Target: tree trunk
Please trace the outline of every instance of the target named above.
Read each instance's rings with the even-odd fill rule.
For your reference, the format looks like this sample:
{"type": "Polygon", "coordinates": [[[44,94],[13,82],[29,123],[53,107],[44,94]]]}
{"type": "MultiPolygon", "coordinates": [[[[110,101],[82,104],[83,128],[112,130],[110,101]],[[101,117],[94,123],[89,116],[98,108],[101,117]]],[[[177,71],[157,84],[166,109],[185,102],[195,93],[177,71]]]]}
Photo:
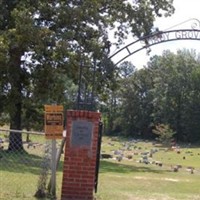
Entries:
{"type": "Polygon", "coordinates": [[[178,98],[178,105],[176,117],[176,141],[180,141],[182,133],[181,122],[181,94],[178,98]]]}
{"type": "MultiPolygon", "coordinates": [[[[8,67],[8,75],[11,88],[10,90],[9,99],[10,120],[10,129],[19,130],[21,130],[21,122],[22,102],[22,77],[23,73],[21,69],[21,59],[22,51],[20,51],[20,49],[16,47],[12,47],[9,52],[10,56],[10,61],[8,67]]],[[[22,135],[21,133],[17,133],[11,131],[9,137],[9,145],[8,150],[11,151],[18,151],[23,150],[22,135]]]]}
{"type": "MultiPolygon", "coordinates": [[[[12,132],[11,130],[9,137],[9,146],[8,150],[11,151],[19,151],[23,150],[22,134],[20,133],[12,132]]],[[[21,130],[21,103],[19,103],[15,105],[16,109],[16,110],[12,117],[11,116],[10,129],[18,130],[21,130]]]]}

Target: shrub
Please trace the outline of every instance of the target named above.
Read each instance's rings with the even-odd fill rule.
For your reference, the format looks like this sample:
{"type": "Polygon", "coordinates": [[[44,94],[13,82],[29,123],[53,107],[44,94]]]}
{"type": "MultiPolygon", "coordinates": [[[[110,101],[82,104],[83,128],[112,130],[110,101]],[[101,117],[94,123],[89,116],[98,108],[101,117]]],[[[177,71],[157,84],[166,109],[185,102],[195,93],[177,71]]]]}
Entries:
{"type": "Polygon", "coordinates": [[[158,124],[158,126],[157,124],[153,130],[153,133],[159,136],[156,138],[162,143],[168,146],[170,146],[172,138],[173,138],[173,136],[175,133],[170,127],[168,124],[158,124]]]}

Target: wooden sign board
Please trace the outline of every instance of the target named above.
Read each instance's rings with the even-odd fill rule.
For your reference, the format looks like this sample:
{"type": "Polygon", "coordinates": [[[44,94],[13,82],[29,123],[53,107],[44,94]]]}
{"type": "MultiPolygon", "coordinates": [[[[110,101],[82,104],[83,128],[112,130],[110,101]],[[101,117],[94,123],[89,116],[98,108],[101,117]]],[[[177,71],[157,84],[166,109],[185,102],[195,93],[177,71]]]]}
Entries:
{"type": "Polygon", "coordinates": [[[55,105],[45,105],[45,135],[46,139],[62,139],[63,137],[63,106],[55,105]]]}
{"type": "Polygon", "coordinates": [[[63,112],[63,106],[61,105],[47,105],[43,106],[45,107],[45,112],[63,112]]]}

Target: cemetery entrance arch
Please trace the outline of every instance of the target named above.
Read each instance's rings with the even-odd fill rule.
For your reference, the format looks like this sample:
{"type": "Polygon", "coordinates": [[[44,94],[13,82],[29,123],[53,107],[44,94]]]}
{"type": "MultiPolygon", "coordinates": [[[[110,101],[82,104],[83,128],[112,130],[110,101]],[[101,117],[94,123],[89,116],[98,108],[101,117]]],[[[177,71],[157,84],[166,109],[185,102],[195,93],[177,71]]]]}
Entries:
{"type": "MultiPolygon", "coordinates": [[[[77,199],[81,200],[86,199],[90,200],[94,199],[93,196],[93,190],[97,191],[98,175],[99,161],[100,157],[101,135],[102,130],[101,117],[101,113],[94,111],[90,111],[86,105],[87,104],[93,106],[93,95],[94,91],[92,90],[90,101],[81,101],[81,87],[82,85],[81,78],[83,74],[82,70],[82,66],[80,64],[80,71],[79,86],[77,106],[77,110],[71,110],[67,111],[67,133],[65,153],[64,162],[64,169],[63,178],[61,199],[64,200],[77,199]],[[87,109],[81,109],[83,105],[87,109]]],[[[109,57],[107,57],[108,61],[112,59],[118,58],[121,53],[124,55],[123,57],[114,63],[114,67],[130,56],[144,49],[148,51],[151,46],[162,43],[171,41],[180,40],[200,40],[200,29],[177,29],[179,30],[159,31],[155,32],[147,36],[142,37],[135,41],[127,45],[109,57]],[[141,48],[135,48],[136,44],[142,44],[141,48]]],[[[93,75],[93,86],[95,80],[96,64],[94,64],[93,75]]]]}

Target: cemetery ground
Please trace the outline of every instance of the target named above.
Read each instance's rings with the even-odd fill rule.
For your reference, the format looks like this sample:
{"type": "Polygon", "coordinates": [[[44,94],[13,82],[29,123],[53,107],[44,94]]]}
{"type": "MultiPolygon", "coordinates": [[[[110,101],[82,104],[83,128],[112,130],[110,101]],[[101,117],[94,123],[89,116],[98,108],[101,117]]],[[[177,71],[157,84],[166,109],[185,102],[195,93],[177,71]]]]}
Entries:
{"type": "MultiPolygon", "coordinates": [[[[196,146],[188,144],[179,144],[175,149],[170,149],[154,142],[141,140],[118,138],[120,137],[103,137],[101,150],[102,154],[100,165],[98,191],[96,195],[96,200],[184,200],[200,200],[200,146],[196,146]]],[[[5,200],[18,200],[23,199],[32,200],[36,199],[34,195],[37,189],[38,180],[41,170],[42,155],[43,149],[44,139],[38,136],[30,137],[34,145],[29,147],[25,144],[25,153],[10,153],[5,151],[7,143],[4,143],[5,149],[0,151],[0,199],[5,200]]],[[[57,197],[60,198],[62,179],[62,172],[63,156],[62,156],[57,173],[57,197]]]]}
{"type": "Polygon", "coordinates": [[[187,144],[181,144],[175,149],[164,147],[160,144],[154,142],[130,139],[110,138],[104,136],[102,144],[102,150],[103,156],[107,157],[112,156],[112,158],[102,160],[100,172],[98,194],[98,199],[113,200],[119,199],[130,200],[191,200],[200,200],[200,147],[187,144]]]}

